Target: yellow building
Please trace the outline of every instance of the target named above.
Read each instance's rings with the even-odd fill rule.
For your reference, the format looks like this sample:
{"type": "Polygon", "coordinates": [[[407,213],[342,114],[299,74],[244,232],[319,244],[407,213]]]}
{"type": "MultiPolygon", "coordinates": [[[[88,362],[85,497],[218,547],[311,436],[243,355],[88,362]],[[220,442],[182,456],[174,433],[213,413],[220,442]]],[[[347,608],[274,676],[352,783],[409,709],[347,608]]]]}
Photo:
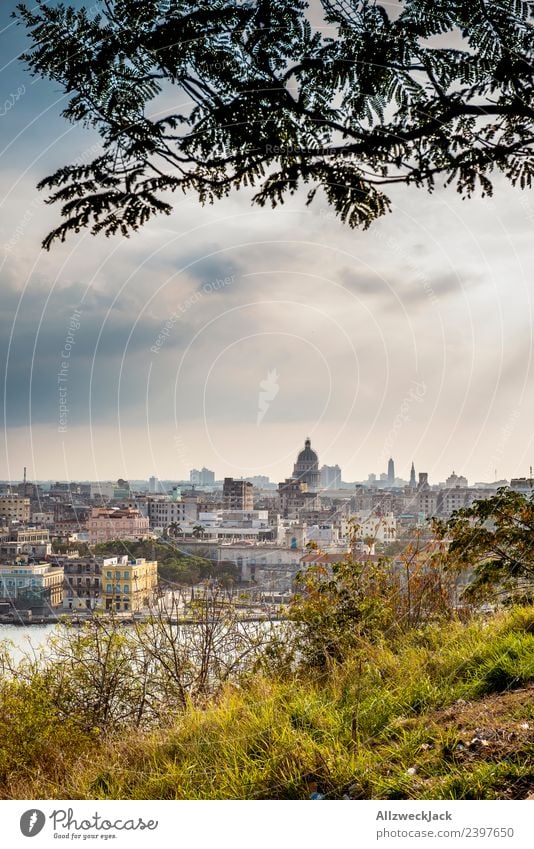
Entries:
{"type": "Polygon", "coordinates": [[[158,578],[157,569],[157,561],[147,561],[143,558],[129,561],[126,555],[110,558],[106,558],[102,570],[102,607],[109,611],[138,611],[152,605],[155,599],[158,578]]]}

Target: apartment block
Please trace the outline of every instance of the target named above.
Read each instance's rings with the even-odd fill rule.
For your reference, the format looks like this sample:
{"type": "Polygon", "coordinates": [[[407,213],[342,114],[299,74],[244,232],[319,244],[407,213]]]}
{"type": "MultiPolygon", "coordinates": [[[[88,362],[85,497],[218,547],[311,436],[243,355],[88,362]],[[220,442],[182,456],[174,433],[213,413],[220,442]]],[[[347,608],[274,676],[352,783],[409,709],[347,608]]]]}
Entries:
{"type": "Polygon", "coordinates": [[[225,478],[223,485],[223,498],[225,510],[249,511],[253,511],[253,485],[250,481],[230,478],[225,478]]]}
{"type": "Polygon", "coordinates": [[[158,580],[157,561],[147,561],[143,558],[129,561],[126,555],[107,559],[102,571],[102,607],[108,611],[139,611],[152,605],[155,600],[158,580]]]}
{"type": "Polygon", "coordinates": [[[9,494],[2,494],[0,497],[0,523],[5,520],[5,522],[10,523],[14,521],[24,523],[29,522],[30,516],[30,498],[9,494]]]}

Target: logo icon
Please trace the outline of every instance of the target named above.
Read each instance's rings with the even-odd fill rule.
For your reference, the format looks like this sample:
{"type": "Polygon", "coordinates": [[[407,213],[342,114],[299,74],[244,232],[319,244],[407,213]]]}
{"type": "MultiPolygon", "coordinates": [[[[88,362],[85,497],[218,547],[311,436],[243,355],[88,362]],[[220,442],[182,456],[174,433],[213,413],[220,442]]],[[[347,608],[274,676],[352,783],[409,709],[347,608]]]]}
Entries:
{"type": "Polygon", "coordinates": [[[20,819],[20,829],[23,835],[27,837],[33,837],[40,833],[44,826],[46,821],[45,815],[41,810],[35,809],[30,809],[23,813],[20,819]]]}
{"type": "Polygon", "coordinates": [[[271,403],[278,393],[279,389],[278,378],[278,374],[276,369],[268,372],[266,379],[260,382],[259,386],[260,390],[258,396],[257,426],[260,425],[271,403]]]}

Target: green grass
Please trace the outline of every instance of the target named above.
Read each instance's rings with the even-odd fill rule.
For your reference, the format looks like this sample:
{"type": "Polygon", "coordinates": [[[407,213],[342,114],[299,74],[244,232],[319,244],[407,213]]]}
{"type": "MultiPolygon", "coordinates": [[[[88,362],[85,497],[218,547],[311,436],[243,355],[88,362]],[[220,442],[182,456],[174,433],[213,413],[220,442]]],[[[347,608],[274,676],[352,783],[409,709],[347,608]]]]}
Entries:
{"type": "MultiPolygon", "coordinates": [[[[5,758],[0,791],[4,798],[225,799],[306,799],[316,787],[329,798],[442,799],[524,798],[532,784],[532,734],[520,724],[533,726],[534,658],[534,609],[521,608],[498,615],[491,621],[437,625],[409,634],[397,645],[371,645],[318,680],[309,675],[287,680],[253,676],[240,686],[227,687],[218,700],[201,709],[192,707],[172,721],[169,728],[145,733],[129,731],[113,738],[81,737],[62,758],[50,759],[50,742],[61,729],[60,721],[49,716],[40,731],[49,761],[40,755],[39,740],[33,742],[26,766],[17,760],[17,779],[5,758]],[[483,721],[493,736],[486,747],[469,749],[469,742],[483,721]]],[[[9,751],[12,730],[5,716],[0,721],[0,732],[9,751]]],[[[67,736],[63,727],[62,748],[67,736]]]]}

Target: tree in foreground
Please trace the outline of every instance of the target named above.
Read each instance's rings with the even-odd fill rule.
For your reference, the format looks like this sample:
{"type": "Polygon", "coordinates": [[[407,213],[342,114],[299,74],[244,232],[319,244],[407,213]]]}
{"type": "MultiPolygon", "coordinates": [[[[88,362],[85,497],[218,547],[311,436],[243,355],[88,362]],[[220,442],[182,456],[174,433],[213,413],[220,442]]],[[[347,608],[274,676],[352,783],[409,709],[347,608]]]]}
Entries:
{"type": "Polygon", "coordinates": [[[476,501],[469,507],[456,511],[448,521],[435,523],[439,537],[449,540],[448,558],[452,567],[458,570],[472,570],[473,579],[466,588],[466,596],[474,598],[483,596],[513,598],[531,601],[534,597],[534,493],[527,498],[521,494],[502,488],[491,498],[476,501]]]}
{"type": "Polygon", "coordinates": [[[531,185],[533,170],[533,3],[511,0],[404,0],[390,11],[370,0],[319,0],[308,9],[303,0],[105,0],[88,10],[40,1],[33,9],[21,3],[17,13],[28,29],[31,44],[24,57],[33,73],[59,83],[69,98],[63,116],[98,130],[103,147],[93,162],[67,165],[39,183],[60,206],[64,221],[44,239],[44,246],[89,226],[93,233],[129,235],[155,214],[173,212],[168,193],[179,190],[210,203],[243,187],[255,187],[254,203],[276,205],[304,186],[310,204],[319,190],[342,221],[365,228],[391,208],[387,187],[399,183],[433,190],[436,185],[454,185],[462,195],[491,194],[493,177],[500,172],[521,189],[531,185]]]}

